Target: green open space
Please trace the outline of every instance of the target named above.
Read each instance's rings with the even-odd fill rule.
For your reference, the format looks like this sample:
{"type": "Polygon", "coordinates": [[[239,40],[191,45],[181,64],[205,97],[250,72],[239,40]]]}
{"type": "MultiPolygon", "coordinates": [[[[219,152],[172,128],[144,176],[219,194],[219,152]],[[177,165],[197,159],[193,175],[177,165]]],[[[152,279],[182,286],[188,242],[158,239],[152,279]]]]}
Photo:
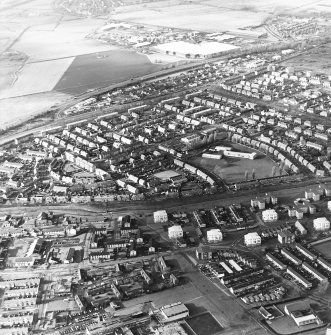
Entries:
{"type": "Polygon", "coordinates": [[[206,312],[192,317],[186,320],[187,323],[191,328],[198,335],[213,335],[218,333],[223,330],[223,328],[217,321],[210,312],[206,312]]]}
{"type": "Polygon", "coordinates": [[[245,172],[248,171],[248,180],[252,179],[252,173],[254,169],[256,179],[271,177],[273,173],[273,169],[275,166],[275,176],[279,176],[280,171],[279,170],[277,164],[265,155],[247,147],[237,144],[232,144],[233,150],[243,152],[257,152],[258,156],[254,160],[229,157],[224,157],[220,160],[207,158],[197,157],[192,158],[191,162],[197,166],[204,168],[219,176],[228,183],[245,182],[245,172]]]}
{"type": "Polygon", "coordinates": [[[330,259],[331,257],[331,240],[318,244],[314,245],[314,249],[315,249],[327,258],[330,259]]]}

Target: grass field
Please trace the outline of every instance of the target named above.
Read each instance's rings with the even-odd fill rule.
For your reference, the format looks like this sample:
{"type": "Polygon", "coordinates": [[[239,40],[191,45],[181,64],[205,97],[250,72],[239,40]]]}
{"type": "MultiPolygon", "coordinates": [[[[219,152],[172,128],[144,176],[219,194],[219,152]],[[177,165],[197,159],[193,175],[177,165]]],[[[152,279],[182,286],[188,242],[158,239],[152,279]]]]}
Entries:
{"type": "Polygon", "coordinates": [[[218,6],[195,3],[192,3],[187,5],[185,4],[169,6],[170,7],[165,6],[154,8],[139,9],[128,12],[125,9],[123,13],[119,10],[117,14],[113,15],[114,19],[144,24],[178,28],[198,30],[207,32],[216,31],[225,31],[242,27],[253,26],[258,26],[264,21],[267,16],[265,12],[255,12],[234,10],[224,7],[219,8],[218,6]]]}
{"type": "Polygon", "coordinates": [[[15,49],[28,55],[30,61],[41,61],[75,56],[97,52],[110,51],[108,50],[116,49],[116,47],[103,44],[97,41],[84,38],[105,22],[99,19],[76,19],[67,19],[49,18],[48,21],[43,20],[43,24],[30,27],[23,34],[16,42],[13,47],[15,49]]]}
{"type": "Polygon", "coordinates": [[[314,245],[314,249],[315,249],[325,256],[326,258],[331,259],[331,240],[320,244],[314,245]]]}
{"type": "Polygon", "coordinates": [[[112,51],[88,55],[84,55],[76,57],[72,64],[65,73],[54,89],[61,92],[72,94],[79,94],[84,92],[89,89],[106,86],[124,81],[134,77],[140,76],[160,70],[161,66],[159,65],[152,64],[146,56],[131,51],[119,50],[114,50],[112,51]]]}
{"type": "Polygon", "coordinates": [[[284,62],[284,65],[289,66],[294,66],[298,70],[306,70],[323,73],[331,75],[331,61],[330,57],[331,49],[331,43],[324,45],[309,52],[286,62],[284,62]]]}
{"type": "Polygon", "coordinates": [[[25,64],[23,68],[19,73],[17,79],[14,84],[10,87],[4,90],[0,94],[0,99],[3,99],[33,94],[51,91],[60,79],[66,70],[70,65],[74,59],[72,56],[71,58],[67,58],[48,61],[33,63],[29,63],[25,64]]]}
{"type": "Polygon", "coordinates": [[[0,0],[0,49],[1,53],[0,62],[0,129],[22,122],[26,122],[28,118],[44,112],[51,106],[66,100],[67,96],[58,92],[46,93],[39,93],[51,91],[73,60],[75,56],[79,55],[112,50],[116,48],[96,41],[86,39],[85,36],[103,24],[105,20],[90,18],[79,18],[71,16],[64,16],[54,10],[53,0],[18,1],[0,0]]]}
{"type": "MultiPolygon", "coordinates": [[[[245,180],[245,171],[248,171],[249,175],[249,179],[251,179],[251,175],[253,168],[255,171],[255,178],[264,178],[272,176],[272,170],[275,163],[264,155],[258,153],[257,158],[253,160],[247,159],[243,159],[228,157],[224,157],[220,160],[198,157],[193,158],[191,161],[194,165],[200,166],[218,175],[228,183],[240,182],[245,180]]],[[[237,145],[232,145],[235,150],[239,150],[243,152],[249,152],[253,151],[245,147],[235,144],[237,145]]],[[[276,169],[276,175],[280,174],[279,173],[278,169],[276,169]]]]}
{"type": "Polygon", "coordinates": [[[20,123],[26,122],[30,118],[42,114],[46,110],[55,104],[59,102],[63,102],[70,98],[68,95],[58,92],[47,92],[43,93],[30,95],[7,99],[0,100],[0,129],[5,129],[8,127],[16,125],[20,123]]]}
{"type": "Polygon", "coordinates": [[[223,328],[212,315],[208,312],[197,315],[186,320],[187,323],[193,330],[197,335],[213,335],[218,333],[223,330],[223,328]]]}
{"type": "Polygon", "coordinates": [[[248,27],[255,27],[260,25],[271,15],[279,13],[300,12],[313,9],[322,10],[329,10],[326,6],[328,0],[313,1],[309,0],[240,0],[230,2],[226,0],[187,1],[175,0],[146,3],[143,6],[139,5],[126,6],[117,8],[112,16],[114,19],[144,24],[196,30],[209,32],[214,31],[225,31],[233,29],[248,27]]]}

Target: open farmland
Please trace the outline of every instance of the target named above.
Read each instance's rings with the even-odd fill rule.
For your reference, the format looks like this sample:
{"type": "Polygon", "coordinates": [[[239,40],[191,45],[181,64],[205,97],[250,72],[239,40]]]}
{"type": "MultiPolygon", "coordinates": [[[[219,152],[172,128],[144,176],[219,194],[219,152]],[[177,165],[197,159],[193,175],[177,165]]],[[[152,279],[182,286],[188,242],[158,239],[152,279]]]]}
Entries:
{"type": "MultiPolygon", "coordinates": [[[[73,94],[80,93],[86,90],[117,82],[143,74],[155,71],[157,65],[150,64],[145,56],[131,55],[124,61],[117,56],[111,58],[98,59],[97,54],[119,49],[115,46],[107,45],[94,40],[86,39],[87,35],[104,25],[104,18],[78,17],[63,14],[55,11],[52,0],[40,0],[15,2],[7,0],[0,0],[0,48],[8,58],[0,59],[1,76],[0,83],[1,97],[17,96],[39,92],[48,91],[65,72],[56,89],[62,92],[67,92],[73,94]],[[29,65],[27,64],[44,61],[50,66],[46,69],[43,65],[29,65]],[[82,57],[75,60],[66,72],[68,65],[72,57],[82,57]],[[84,72],[78,70],[81,65],[85,66],[89,69],[84,72]],[[34,72],[43,74],[37,81],[34,72]],[[105,71],[100,71],[101,65],[105,67],[105,71]],[[16,56],[10,56],[17,52],[16,56]]],[[[296,0],[289,2],[284,0],[252,1],[241,0],[230,3],[224,0],[210,0],[190,3],[180,0],[169,0],[117,7],[111,14],[111,18],[161,26],[176,27],[208,31],[221,31],[243,27],[260,25],[269,15],[289,9],[296,10],[322,9],[328,10],[328,0],[323,0],[312,2],[308,0],[296,0]]],[[[16,100],[11,106],[12,113],[6,117],[6,122],[10,122],[11,115],[14,122],[31,114],[26,112],[26,103],[30,106],[38,101],[31,96],[31,101],[24,99],[16,100]]],[[[150,60],[165,58],[164,62],[173,60],[164,55],[152,55],[150,60]]],[[[41,112],[39,103],[35,115],[41,112]]]]}
{"type": "Polygon", "coordinates": [[[328,0],[313,1],[307,0],[295,0],[291,1],[283,0],[259,0],[255,1],[251,0],[242,0],[230,2],[223,0],[191,1],[189,2],[177,0],[146,3],[144,6],[138,5],[133,5],[116,8],[112,17],[114,19],[143,24],[197,30],[209,32],[214,31],[224,31],[247,27],[255,27],[260,26],[271,14],[280,13],[299,12],[309,10],[327,10],[328,0]]]}
{"type": "Polygon", "coordinates": [[[57,83],[63,74],[70,65],[74,59],[72,56],[71,58],[67,58],[41,62],[34,63],[30,63],[26,64],[23,68],[17,75],[17,79],[12,86],[4,90],[0,94],[0,99],[8,98],[27,95],[51,91],[57,83]]]}
{"type": "Polygon", "coordinates": [[[43,93],[6,99],[0,99],[0,130],[9,127],[14,126],[27,121],[27,120],[44,112],[48,109],[55,104],[59,102],[63,102],[70,98],[68,95],[58,92],[45,92],[43,93]]]}
{"type": "Polygon", "coordinates": [[[266,17],[265,13],[260,13],[245,11],[240,11],[210,6],[203,4],[202,5],[194,3],[189,5],[177,5],[169,7],[166,6],[155,9],[147,9],[121,13],[120,11],[112,17],[115,19],[144,24],[195,30],[210,32],[213,31],[225,31],[242,27],[253,26],[258,26],[263,22],[266,17]]]}
{"type": "Polygon", "coordinates": [[[65,18],[57,22],[52,22],[34,26],[28,28],[12,47],[13,48],[28,55],[30,62],[35,61],[53,60],[59,58],[72,57],[87,54],[112,50],[116,49],[116,47],[103,44],[99,42],[85,38],[89,33],[95,30],[98,26],[103,24],[103,21],[98,19],[89,19],[65,18]]]}
{"type": "Polygon", "coordinates": [[[160,70],[162,68],[160,65],[152,64],[148,58],[144,55],[138,54],[134,52],[122,50],[115,50],[107,52],[88,55],[78,56],[76,58],[55,87],[55,90],[74,95],[82,93],[88,90],[113,84],[119,83],[126,80],[160,70]]]}
{"type": "Polygon", "coordinates": [[[76,56],[80,55],[117,49],[116,47],[103,44],[97,41],[89,40],[84,37],[104,22],[100,19],[84,18],[78,18],[70,16],[64,16],[54,10],[51,0],[42,0],[15,2],[1,0],[0,5],[0,49],[2,53],[0,60],[0,108],[2,112],[0,117],[2,129],[24,121],[45,111],[54,104],[66,100],[68,96],[57,92],[50,92],[60,79],[76,56]]]}

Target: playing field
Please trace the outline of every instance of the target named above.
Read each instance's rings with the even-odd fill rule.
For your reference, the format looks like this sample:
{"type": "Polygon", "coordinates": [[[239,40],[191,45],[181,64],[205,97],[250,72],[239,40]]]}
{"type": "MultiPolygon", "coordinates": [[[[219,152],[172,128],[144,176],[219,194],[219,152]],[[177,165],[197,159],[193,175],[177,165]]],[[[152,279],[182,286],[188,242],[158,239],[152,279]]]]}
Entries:
{"type": "MultiPolygon", "coordinates": [[[[224,179],[227,183],[231,183],[240,182],[245,180],[245,172],[248,171],[248,179],[251,179],[253,170],[255,171],[255,178],[258,179],[262,178],[271,177],[273,168],[275,166],[274,162],[265,156],[261,154],[259,154],[256,159],[252,160],[248,159],[243,159],[228,157],[223,157],[221,160],[198,157],[193,158],[191,161],[194,165],[199,166],[208,170],[214,173],[224,179]]],[[[278,169],[276,169],[276,175],[280,175],[278,169]]],[[[243,151],[247,152],[246,147],[243,151]]]]}
{"type": "Polygon", "coordinates": [[[326,241],[326,242],[314,245],[314,249],[315,249],[325,256],[326,258],[330,259],[331,257],[331,239],[330,241],[326,241]]]}
{"type": "Polygon", "coordinates": [[[211,335],[218,334],[223,328],[217,321],[213,316],[211,313],[207,312],[199,315],[197,315],[186,320],[186,322],[194,332],[198,335],[211,335]]]}
{"type": "Polygon", "coordinates": [[[79,56],[75,58],[71,65],[65,73],[54,89],[61,92],[72,94],[79,94],[84,92],[87,90],[105,86],[121,82],[136,77],[148,74],[162,69],[160,65],[152,64],[148,58],[144,55],[138,54],[135,52],[123,50],[112,50],[114,51],[79,56]]]}

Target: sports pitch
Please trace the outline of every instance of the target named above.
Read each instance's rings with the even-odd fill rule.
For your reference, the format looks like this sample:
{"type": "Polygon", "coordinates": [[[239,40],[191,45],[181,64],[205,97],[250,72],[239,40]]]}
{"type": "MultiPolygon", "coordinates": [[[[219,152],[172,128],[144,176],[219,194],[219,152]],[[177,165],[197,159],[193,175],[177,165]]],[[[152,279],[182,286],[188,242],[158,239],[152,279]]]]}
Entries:
{"type": "Polygon", "coordinates": [[[330,259],[331,257],[331,240],[325,242],[315,245],[314,244],[314,249],[315,249],[326,257],[326,258],[330,259]]]}
{"type": "Polygon", "coordinates": [[[186,322],[194,332],[198,335],[214,335],[220,333],[223,329],[223,328],[210,312],[204,312],[204,313],[194,316],[188,319],[186,319],[186,322]]]}
{"type": "MultiPolygon", "coordinates": [[[[265,156],[260,155],[260,156],[253,160],[247,159],[243,159],[226,157],[219,160],[199,157],[196,157],[191,160],[192,164],[199,166],[208,170],[218,175],[228,183],[233,183],[245,181],[245,171],[248,171],[248,179],[251,179],[253,169],[255,172],[255,178],[259,179],[264,178],[271,177],[273,168],[275,165],[270,159],[265,156]]],[[[279,175],[278,170],[276,175],[279,175]]]]}

